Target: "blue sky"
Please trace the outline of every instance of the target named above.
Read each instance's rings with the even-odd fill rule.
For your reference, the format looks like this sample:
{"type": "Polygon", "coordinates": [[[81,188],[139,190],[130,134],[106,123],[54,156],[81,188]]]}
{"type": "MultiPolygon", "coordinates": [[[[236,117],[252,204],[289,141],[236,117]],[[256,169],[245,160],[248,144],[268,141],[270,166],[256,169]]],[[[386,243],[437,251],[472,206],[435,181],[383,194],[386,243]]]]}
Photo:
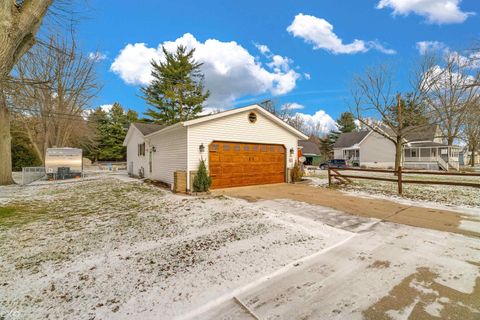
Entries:
{"type": "Polygon", "coordinates": [[[363,71],[366,67],[382,62],[392,63],[399,69],[399,89],[403,86],[405,70],[420,57],[417,42],[425,41],[432,47],[462,51],[480,38],[480,2],[476,0],[359,0],[275,1],[146,1],[133,2],[124,0],[108,1],[91,0],[81,11],[85,18],[80,20],[77,34],[81,47],[87,52],[98,52],[98,71],[104,88],[92,107],[118,102],[141,113],[147,108],[140,96],[139,87],[148,83],[148,61],[151,57],[161,59],[158,46],[168,42],[170,47],[183,43],[197,48],[199,61],[205,62],[206,83],[213,94],[208,106],[225,109],[272,97],[279,104],[294,103],[304,107],[297,112],[313,115],[322,109],[325,113],[316,114],[324,122],[328,114],[335,120],[341,112],[347,110],[352,76],[363,71]]]}

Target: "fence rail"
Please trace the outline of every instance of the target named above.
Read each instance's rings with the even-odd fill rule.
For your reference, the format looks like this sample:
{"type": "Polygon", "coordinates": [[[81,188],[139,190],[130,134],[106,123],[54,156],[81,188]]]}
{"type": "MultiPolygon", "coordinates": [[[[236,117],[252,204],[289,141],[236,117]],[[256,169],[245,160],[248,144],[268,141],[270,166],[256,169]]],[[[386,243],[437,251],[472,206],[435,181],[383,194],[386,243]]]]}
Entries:
{"type": "Polygon", "coordinates": [[[361,179],[392,182],[397,183],[398,193],[403,194],[403,184],[420,184],[443,185],[460,186],[480,188],[480,183],[457,181],[444,181],[403,179],[403,174],[416,175],[426,175],[449,176],[480,177],[480,173],[469,173],[447,172],[419,171],[409,170],[404,170],[400,166],[398,170],[378,169],[341,168],[328,168],[328,177],[329,187],[333,184],[332,180],[334,179],[341,183],[351,183],[353,179],[361,179]],[[390,178],[386,177],[363,176],[361,175],[345,174],[341,173],[341,171],[366,172],[390,173],[394,176],[390,178]]]}

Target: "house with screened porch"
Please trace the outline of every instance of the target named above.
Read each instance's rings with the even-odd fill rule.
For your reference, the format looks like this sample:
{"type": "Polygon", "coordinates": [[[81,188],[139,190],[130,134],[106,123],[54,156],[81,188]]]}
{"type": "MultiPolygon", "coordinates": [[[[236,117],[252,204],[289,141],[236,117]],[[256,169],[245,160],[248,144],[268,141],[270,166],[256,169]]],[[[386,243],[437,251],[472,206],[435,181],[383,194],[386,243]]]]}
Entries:
{"type": "MultiPolygon", "coordinates": [[[[462,147],[454,145],[450,146],[445,143],[438,125],[425,125],[410,128],[405,138],[404,150],[402,156],[402,164],[404,168],[412,169],[435,170],[459,170],[460,162],[459,157],[462,147]]],[[[344,159],[352,166],[361,166],[377,168],[393,168],[395,163],[395,145],[388,139],[382,135],[372,130],[362,130],[360,131],[341,134],[334,145],[334,155],[335,159],[344,159]]],[[[384,130],[385,134],[389,134],[389,130],[384,130]]],[[[393,138],[393,131],[391,135],[393,138]]]]}

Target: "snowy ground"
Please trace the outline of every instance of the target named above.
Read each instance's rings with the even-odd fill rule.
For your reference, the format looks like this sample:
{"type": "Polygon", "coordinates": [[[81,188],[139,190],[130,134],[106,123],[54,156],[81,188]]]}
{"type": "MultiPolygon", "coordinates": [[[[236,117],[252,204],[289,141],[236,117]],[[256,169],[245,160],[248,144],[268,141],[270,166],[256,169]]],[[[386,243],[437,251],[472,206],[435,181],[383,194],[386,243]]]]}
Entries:
{"type": "MultiPolygon", "coordinates": [[[[466,209],[461,212],[467,213],[471,208],[470,212],[475,212],[475,208],[480,216],[480,189],[471,187],[437,185],[403,184],[403,197],[398,196],[396,183],[380,181],[353,179],[353,183],[345,185],[338,185],[341,190],[349,193],[353,193],[362,196],[369,196],[397,201],[402,201],[407,204],[409,200],[413,200],[416,205],[424,205],[428,207],[434,206],[459,210],[466,209]]],[[[405,174],[403,179],[458,181],[476,183],[480,183],[480,177],[463,177],[451,176],[445,177],[429,175],[409,175],[405,174]]],[[[316,185],[324,187],[328,186],[328,174],[326,170],[317,170],[307,178],[312,179],[316,185]]],[[[391,178],[388,173],[362,172],[344,171],[350,175],[360,175],[386,177],[391,178]]]]}
{"type": "Polygon", "coordinates": [[[238,319],[362,319],[423,319],[435,316],[456,319],[479,319],[480,312],[480,240],[459,235],[381,222],[375,219],[348,215],[328,208],[287,200],[272,200],[253,203],[223,196],[203,198],[174,195],[166,191],[125,178],[116,177],[74,183],[41,185],[29,187],[0,187],[0,319],[238,319]]]}

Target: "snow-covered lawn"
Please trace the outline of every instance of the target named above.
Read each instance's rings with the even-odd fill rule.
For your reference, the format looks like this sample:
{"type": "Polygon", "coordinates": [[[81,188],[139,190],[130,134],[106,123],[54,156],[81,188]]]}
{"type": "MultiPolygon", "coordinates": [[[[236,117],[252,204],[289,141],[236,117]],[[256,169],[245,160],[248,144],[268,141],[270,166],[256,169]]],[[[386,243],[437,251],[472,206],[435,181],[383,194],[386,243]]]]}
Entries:
{"type": "MultiPolygon", "coordinates": [[[[455,319],[477,319],[480,315],[480,240],[461,235],[382,222],[377,219],[354,216],[328,208],[287,199],[252,202],[223,196],[195,197],[177,195],[123,176],[81,182],[27,187],[0,187],[0,319],[188,319],[254,319],[252,313],[261,319],[349,319],[428,318],[434,316],[455,319]]],[[[466,228],[477,228],[478,222],[473,218],[465,220],[466,228]]]]}
{"type": "MultiPolygon", "coordinates": [[[[408,199],[415,200],[416,205],[422,202],[428,202],[448,206],[460,206],[468,208],[480,208],[480,188],[440,185],[403,184],[403,196],[399,197],[397,191],[397,184],[394,182],[389,182],[359,179],[352,179],[354,183],[343,185],[336,185],[342,190],[351,193],[355,193],[364,196],[368,195],[397,200],[400,199],[408,199]]],[[[404,174],[402,179],[417,180],[433,180],[467,182],[480,184],[480,177],[437,176],[433,175],[412,175],[404,174]]],[[[326,170],[316,170],[310,177],[317,186],[328,186],[328,174],[326,170]]],[[[345,174],[352,175],[393,178],[387,173],[344,171],[340,171],[345,174]]]]}
{"type": "Polygon", "coordinates": [[[344,238],[347,232],[320,224],[313,228],[307,228],[293,217],[287,218],[274,211],[250,205],[246,201],[222,197],[203,199],[175,195],[152,186],[134,182],[126,182],[115,179],[102,180],[21,188],[17,186],[0,188],[3,203],[0,207],[0,318],[13,319],[88,319],[128,318],[133,315],[138,318],[170,319],[237,287],[246,284],[291,262],[329,246],[344,238]]]}

